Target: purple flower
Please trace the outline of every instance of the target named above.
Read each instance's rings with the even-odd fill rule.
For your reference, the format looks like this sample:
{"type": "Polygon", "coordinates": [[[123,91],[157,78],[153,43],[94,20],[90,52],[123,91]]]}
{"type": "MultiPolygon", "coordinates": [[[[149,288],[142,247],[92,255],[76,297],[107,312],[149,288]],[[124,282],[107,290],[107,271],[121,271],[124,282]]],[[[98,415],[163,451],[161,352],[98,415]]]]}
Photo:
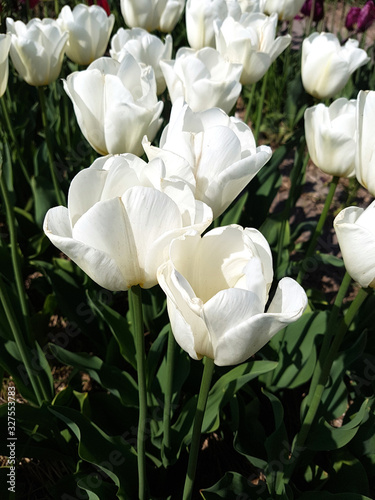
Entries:
{"type": "MultiPolygon", "coordinates": [[[[324,16],[324,0],[315,0],[315,5],[314,9],[313,20],[316,22],[320,21],[324,16]]],[[[301,9],[301,13],[308,17],[311,15],[311,10],[312,12],[314,0],[306,0],[301,9]]]]}
{"type": "Polygon", "coordinates": [[[349,11],[347,15],[345,24],[346,28],[350,31],[356,29],[357,32],[363,32],[367,30],[371,26],[375,19],[375,6],[373,0],[369,0],[362,8],[358,7],[352,7],[349,11]]]}

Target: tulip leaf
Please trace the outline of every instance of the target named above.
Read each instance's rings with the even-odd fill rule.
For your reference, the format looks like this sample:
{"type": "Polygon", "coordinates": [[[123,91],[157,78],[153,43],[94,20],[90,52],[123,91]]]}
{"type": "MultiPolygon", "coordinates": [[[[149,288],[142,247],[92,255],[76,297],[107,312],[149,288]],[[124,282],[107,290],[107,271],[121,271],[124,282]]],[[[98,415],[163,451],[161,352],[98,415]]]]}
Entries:
{"type": "Polygon", "coordinates": [[[321,490],[314,492],[307,492],[298,497],[298,500],[371,500],[371,498],[360,494],[352,493],[333,493],[326,491],[321,490]]]}
{"type": "Polygon", "coordinates": [[[344,446],[351,441],[358,431],[359,427],[364,419],[367,418],[370,410],[369,400],[365,400],[359,410],[348,423],[345,424],[340,427],[332,427],[322,416],[319,420],[313,427],[306,442],[306,447],[312,450],[319,451],[325,451],[338,449],[344,446]]]}
{"type": "Polygon", "coordinates": [[[32,177],[31,182],[31,186],[35,205],[34,206],[34,215],[36,223],[40,226],[42,226],[46,213],[49,209],[57,204],[56,199],[56,195],[53,187],[49,179],[41,176],[32,177]]]}
{"type": "Polygon", "coordinates": [[[202,427],[202,432],[212,432],[218,428],[220,421],[220,411],[229,401],[246,383],[262,374],[275,370],[278,363],[271,361],[251,361],[242,364],[234,368],[224,375],[219,378],[219,379],[210,390],[206,409],[202,427]]]}
{"type": "Polygon", "coordinates": [[[231,205],[225,212],[223,216],[220,221],[220,226],[224,226],[232,224],[239,224],[240,222],[241,216],[248,198],[248,192],[246,192],[231,205]]]}
{"type": "Polygon", "coordinates": [[[78,453],[81,459],[93,464],[98,468],[100,475],[102,470],[114,483],[118,488],[116,498],[124,500],[131,498],[135,498],[137,493],[137,472],[136,455],[124,438],[116,436],[110,436],[103,432],[99,427],[75,410],[69,408],[57,406],[49,407],[49,411],[65,423],[78,440],[78,453]]]}
{"type": "Polygon", "coordinates": [[[97,382],[103,387],[107,389],[122,401],[125,406],[138,406],[138,394],[137,385],[129,373],[122,371],[118,368],[107,364],[99,358],[95,356],[91,356],[86,353],[72,353],[54,344],[50,344],[50,348],[53,355],[60,361],[65,364],[86,372],[97,382]]]}
{"type": "Polygon", "coordinates": [[[218,482],[209,488],[202,490],[201,493],[202,497],[206,500],[210,500],[223,499],[232,500],[235,498],[242,499],[253,498],[259,500],[269,500],[269,493],[266,484],[258,479],[257,473],[250,473],[248,477],[245,477],[236,472],[227,472],[218,482]]]}
{"type": "Polygon", "coordinates": [[[344,448],[333,452],[332,452],[329,457],[331,464],[328,470],[329,474],[329,478],[325,485],[325,488],[330,491],[346,493],[359,493],[365,495],[369,495],[369,483],[366,472],[362,464],[357,458],[344,448]]]}
{"type": "Polygon", "coordinates": [[[94,300],[92,296],[87,292],[89,303],[95,312],[103,319],[118,343],[122,356],[130,363],[133,368],[136,368],[135,347],[133,335],[132,335],[126,318],[106,304],[106,302],[94,300]]]}
{"type": "Polygon", "coordinates": [[[307,382],[311,377],[315,368],[317,356],[315,342],[317,336],[324,334],[326,330],[327,316],[327,312],[323,311],[306,313],[296,322],[289,325],[271,339],[270,345],[279,355],[280,360],[278,365],[273,374],[271,386],[279,388],[287,388],[291,389],[299,386],[307,382]]]}

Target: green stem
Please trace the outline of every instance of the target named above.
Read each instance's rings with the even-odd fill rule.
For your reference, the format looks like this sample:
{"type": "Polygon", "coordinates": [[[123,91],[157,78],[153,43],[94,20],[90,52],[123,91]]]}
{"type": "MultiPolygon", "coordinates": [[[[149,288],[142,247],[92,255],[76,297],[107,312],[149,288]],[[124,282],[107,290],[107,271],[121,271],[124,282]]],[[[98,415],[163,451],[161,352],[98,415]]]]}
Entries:
{"type": "Polygon", "coordinates": [[[39,383],[38,377],[36,377],[30,362],[30,357],[22,334],[9,299],[6,293],[5,285],[0,274],[0,300],[2,304],[16,344],[31,384],[39,405],[40,407],[43,402],[43,395],[39,383]]]}
{"type": "Polygon", "coordinates": [[[310,405],[310,401],[316,389],[324,363],[327,358],[331,342],[335,332],[339,313],[341,309],[343,300],[351,283],[351,276],[346,272],[342,281],[338,292],[332,308],[330,314],[326,331],[323,337],[323,340],[318,359],[317,367],[314,372],[310,386],[309,393],[306,399],[307,402],[306,411],[310,405]]]}
{"type": "Polygon", "coordinates": [[[248,121],[249,122],[252,105],[254,98],[256,85],[255,83],[251,85],[250,95],[249,93],[249,95],[244,118],[244,123],[248,125],[248,121]]]}
{"type": "Polygon", "coordinates": [[[214,363],[213,359],[205,358],[205,362],[198,399],[194,422],[191,446],[189,456],[188,466],[183,495],[183,500],[190,500],[193,493],[193,488],[196,471],[197,463],[200,447],[200,441],[202,425],[210,387],[214,368],[214,363]]]}
{"type": "MultiPolygon", "coordinates": [[[[31,338],[29,322],[29,312],[26,292],[25,291],[24,284],[18,250],[16,228],[16,224],[13,206],[11,202],[4,177],[0,170],[0,187],[7,215],[7,221],[9,232],[11,252],[11,256],[16,285],[25,329],[26,337],[31,342],[31,338]]],[[[50,399],[48,395],[49,391],[45,387],[41,379],[38,376],[35,380],[39,382],[44,399],[48,401],[50,399]]]]}
{"type": "Polygon", "coordinates": [[[175,355],[176,343],[170,326],[169,329],[168,335],[167,358],[167,384],[164,397],[163,427],[163,439],[164,455],[169,451],[171,446],[170,433],[171,408],[173,391],[174,370],[175,360],[175,355]]]}
{"type": "Polygon", "coordinates": [[[55,16],[57,19],[59,12],[59,4],[58,0],[54,0],[54,4],[55,16]]]}
{"type": "Polygon", "coordinates": [[[268,71],[264,75],[263,79],[260,99],[258,103],[257,112],[256,122],[254,135],[256,143],[258,141],[259,131],[260,131],[261,121],[263,113],[263,109],[264,105],[266,89],[267,89],[268,71]]]}
{"type": "Polygon", "coordinates": [[[139,500],[146,500],[146,479],[145,440],[145,432],[147,416],[147,394],[145,368],[146,361],[144,341],[144,328],[143,321],[142,300],[141,287],[139,285],[129,288],[129,300],[135,338],[139,397],[139,415],[137,439],[138,484],[139,486],[138,496],[139,500]]]}
{"type": "Polygon", "coordinates": [[[298,458],[309,434],[317,412],[320,405],[322,396],[333,364],[345,335],[358,310],[368,295],[368,291],[361,288],[356,297],[352,302],[341,323],[332,343],[320,372],[318,383],[311,400],[311,404],[308,410],[294,444],[289,464],[284,475],[284,483],[288,483],[298,462],[298,458]]]}
{"type": "Polygon", "coordinates": [[[65,205],[61,191],[58,182],[56,175],[54,164],[54,159],[52,143],[50,137],[47,119],[46,107],[45,96],[43,87],[37,87],[39,95],[41,110],[42,119],[45,135],[47,146],[49,161],[50,171],[54,188],[57,201],[58,205],[65,205]]]}
{"type": "Polygon", "coordinates": [[[11,138],[15,148],[22,171],[29,185],[31,185],[31,180],[29,174],[23,161],[22,155],[19,144],[13,129],[9,116],[6,104],[4,98],[0,98],[2,108],[3,116],[5,121],[11,138]]]}
{"type": "Polygon", "coordinates": [[[326,198],[324,206],[317,225],[312,237],[307,251],[301,265],[297,278],[297,282],[301,285],[305,272],[304,267],[307,260],[311,258],[315,251],[316,245],[318,240],[321,235],[332,201],[336,190],[337,185],[339,181],[339,177],[333,177],[330,185],[329,192],[326,198]]]}

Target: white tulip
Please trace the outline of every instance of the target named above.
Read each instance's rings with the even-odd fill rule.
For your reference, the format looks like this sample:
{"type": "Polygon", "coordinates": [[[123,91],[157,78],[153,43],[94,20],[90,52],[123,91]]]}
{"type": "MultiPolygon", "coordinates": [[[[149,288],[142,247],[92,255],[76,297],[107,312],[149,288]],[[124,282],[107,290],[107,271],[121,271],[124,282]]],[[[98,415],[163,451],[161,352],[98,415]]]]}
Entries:
{"type": "Polygon", "coordinates": [[[301,286],[291,278],[283,278],[279,283],[274,297],[266,310],[270,289],[273,279],[272,257],[270,248],[262,233],[253,229],[232,225],[211,230],[202,237],[196,232],[190,232],[172,242],[169,251],[169,260],[158,269],[158,281],[167,296],[167,306],[173,333],[178,344],[194,359],[200,359],[204,356],[213,359],[216,365],[222,366],[242,363],[264,346],[277,332],[290,323],[299,319],[307,305],[307,297],[301,286]]]}
{"type": "Polygon", "coordinates": [[[375,197],[375,145],[374,141],[375,135],[375,91],[360,91],[357,98],[357,143],[355,163],[355,171],[358,182],[363,186],[375,197]]]}
{"type": "Polygon", "coordinates": [[[367,54],[363,49],[358,48],[359,41],[350,38],[342,47],[339,41],[334,34],[321,32],[323,33],[312,33],[309,37],[305,38],[302,44],[302,54],[301,73],[303,85],[307,93],[317,98],[322,99],[330,98],[342,90],[348,81],[351,74],[361,66],[367,63],[370,59],[367,54]]]}
{"type": "Polygon", "coordinates": [[[28,84],[35,86],[44,86],[56,80],[60,74],[65,48],[69,35],[63,31],[55,20],[47,18],[42,19],[34,18],[25,25],[22,21],[15,21],[8,17],[6,21],[8,33],[11,33],[12,41],[10,49],[10,57],[15,67],[21,78],[25,80],[28,84]]]}
{"type": "Polygon", "coordinates": [[[368,287],[375,288],[375,201],[373,201],[366,210],[358,207],[348,207],[341,211],[336,217],[334,221],[334,226],[346,269],[350,276],[363,287],[368,287]]]}
{"type": "Polygon", "coordinates": [[[162,122],[159,118],[164,104],[157,100],[154,72],[150,66],[144,67],[137,62],[131,54],[127,54],[121,63],[111,58],[100,58],[93,62],[86,70],[72,73],[64,83],[64,89],[72,100],[78,123],[84,136],[95,150],[102,155],[128,152],[136,154],[142,154],[141,138],[146,134],[154,138],[162,122]]]}
{"type": "Polygon", "coordinates": [[[277,14],[267,16],[261,13],[243,14],[238,21],[229,16],[222,22],[214,22],[217,49],[223,57],[235,63],[241,63],[243,66],[243,71],[241,77],[241,83],[244,85],[254,83],[260,80],[268,70],[274,60],[288,47],[291,42],[291,35],[280,36],[276,38],[277,22],[277,14]]]}
{"type": "Polygon", "coordinates": [[[185,0],[136,0],[120,0],[121,11],[126,24],[129,28],[139,27],[145,29],[150,32],[156,30],[166,33],[170,33],[174,28],[181,16],[185,5],[185,0]]]}
{"type": "MultiPolygon", "coordinates": [[[[192,228],[202,233],[212,221],[212,211],[202,202],[196,201],[189,186],[180,180],[166,178],[165,165],[160,159],[148,163],[130,154],[98,158],[90,167],[79,172],[72,181],[68,195],[68,208],[61,206],[50,209],[45,216],[44,230],[51,242],[68,256],[92,278],[99,285],[110,290],[125,290],[136,284],[147,289],[157,284],[156,272],[158,267],[168,259],[168,248],[171,241],[192,228]]],[[[177,165],[182,160],[176,156],[175,161],[177,165]]]]}
{"type": "Polygon", "coordinates": [[[161,59],[171,59],[172,56],[173,42],[171,35],[167,35],[164,42],[158,37],[149,33],[145,29],[137,28],[128,29],[120,28],[112,38],[110,53],[111,57],[121,62],[125,55],[129,53],[140,63],[151,66],[154,70],[157,86],[157,95],[163,93],[166,87],[164,76],[159,64],[161,59]]]}
{"type": "Polygon", "coordinates": [[[145,138],[142,144],[147,155],[150,160],[157,157],[165,158],[171,152],[179,155],[186,160],[190,166],[190,172],[180,172],[175,168],[175,175],[186,180],[194,190],[196,199],[203,201],[212,208],[215,218],[219,216],[241,192],[270,158],[272,154],[271,148],[263,145],[256,148],[255,140],[250,128],[242,121],[234,117],[230,117],[220,109],[213,108],[203,112],[195,113],[180,99],[173,105],[169,124],[162,132],[159,149],[151,145],[145,138]]]}
{"type": "Polygon", "coordinates": [[[222,21],[228,16],[239,18],[241,14],[241,9],[238,2],[231,2],[228,0],[187,0],[185,13],[186,21],[186,30],[188,42],[192,48],[197,50],[206,47],[215,47],[214,21],[222,21]]]}
{"type": "Polygon", "coordinates": [[[300,10],[305,1],[306,0],[265,0],[264,7],[264,12],[269,15],[276,13],[280,20],[292,20],[295,16],[300,10]]]}
{"type": "Polygon", "coordinates": [[[356,100],[348,100],[344,98],[339,98],[328,107],[321,103],[316,106],[312,107],[306,109],[304,117],[305,121],[305,132],[307,145],[310,156],[315,165],[328,174],[341,177],[353,177],[355,174],[355,167],[354,163],[356,142],[355,143],[356,125],[356,100]]]}
{"type": "Polygon", "coordinates": [[[242,13],[260,12],[263,13],[264,11],[265,4],[266,0],[238,0],[242,13]]]}
{"type": "Polygon", "coordinates": [[[6,91],[9,71],[8,56],[11,43],[11,38],[10,34],[0,34],[0,97],[2,97],[6,91]]]}
{"type": "Polygon", "coordinates": [[[242,65],[230,63],[223,58],[218,51],[210,47],[206,47],[197,51],[187,48],[180,48],[177,52],[175,60],[160,62],[172,103],[176,101],[179,97],[183,97],[187,103],[194,112],[202,111],[214,107],[219,107],[228,113],[232,110],[240,94],[242,86],[239,82],[242,70],[242,65]]]}
{"type": "Polygon", "coordinates": [[[70,34],[66,48],[66,55],[74,62],[81,65],[88,65],[96,59],[103,56],[106,50],[115,19],[113,14],[108,16],[105,10],[101,7],[97,5],[88,6],[84,4],[77,4],[72,11],[67,4],[62,8],[57,20],[62,28],[70,34]]]}

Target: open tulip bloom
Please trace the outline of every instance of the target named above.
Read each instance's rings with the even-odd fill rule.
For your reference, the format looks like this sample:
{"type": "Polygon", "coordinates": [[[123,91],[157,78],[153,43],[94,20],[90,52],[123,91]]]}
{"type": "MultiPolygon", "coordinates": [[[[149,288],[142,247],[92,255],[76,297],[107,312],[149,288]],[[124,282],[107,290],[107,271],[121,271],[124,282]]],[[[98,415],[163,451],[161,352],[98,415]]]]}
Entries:
{"type": "Polygon", "coordinates": [[[115,19],[113,14],[107,15],[106,11],[101,7],[97,5],[88,6],[83,4],[77,4],[72,11],[67,4],[62,8],[58,18],[58,21],[63,30],[69,32],[69,37],[66,49],[67,56],[74,62],[81,65],[88,65],[96,59],[103,56],[106,50],[115,19]]]}
{"type": "Polygon", "coordinates": [[[283,278],[279,283],[274,297],[266,311],[270,288],[273,280],[272,256],[269,245],[261,233],[255,229],[245,228],[235,225],[213,229],[202,237],[196,232],[189,232],[173,241],[170,246],[169,255],[170,259],[158,269],[158,281],[167,296],[167,305],[173,333],[179,345],[194,359],[201,359],[204,355],[214,360],[215,364],[221,366],[238,364],[246,360],[260,349],[281,329],[301,316],[307,305],[307,297],[301,286],[291,278],[283,278]]]}
{"type": "Polygon", "coordinates": [[[160,59],[171,59],[172,56],[173,42],[171,35],[166,35],[164,42],[158,37],[141,28],[136,28],[128,29],[120,28],[111,40],[110,56],[120,62],[122,61],[126,54],[130,53],[139,63],[152,66],[154,71],[157,85],[157,94],[159,95],[164,92],[166,85],[163,73],[160,67],[160,59]]]}
{"type": "Polygon", "coordinates": [[[174,28],[181,16],[185,5],[185,0],[145,0],[141,1],[127,0],[120,0],[121,12],[127,26],[131,28],[138,27],[145,29],[150,32],[156,30],[166,33],[170,33],[174,28]]]}
{"type": "Polygon", "coordinates": [[[375,288],[375,201],[373,201],[367,209],[352,206],[344,209],[337,215],[334,221],[334,227],[342,254],[345,266],[349,275],[363,287],[368,287],[375,288]]]}
{"type": "Polygon", "coordinates": [[[15,67],[21,78],[25,80],[29,85],[38,86],[42,86],[47,85],[56,80],[60,73],[66,44],[69,36],[67,32],[63,31],[55,20],[47,18],[41,20],[37,18],[31,19],[26,25],[20,20],[15,21],[8,17],[6,21],[7,28],[7,32],[11,34],[12,40],[10,51],[10,57],[15,67]]]}
{"type": "MultiPolygon", "coordinates": [[[[127,154],[97,159],[90,167],[79,172],[71,183],[68,195],[68,208],[61,206],[50,209],[45,216],[44,230],[51,242],[67,255],[95,281],[101,286],[112,291],[125,290],[137,284],[146,289],[157,284],[156,272],[158,267],[168,258],[168,247],[171,240],[183,234],[191,228],[203,232],[212,221],[212,211],[207,205],[195,199],[190,187],[180,179],[166,178],[166,166],[162,160],[156,159],[148,164],[134,155],[127,154]]],[[[175,157],[174,162],[177,166],[183,159],[175,157]]]]}
{"type": "Polygon", "coordinates": [[[109,57],[100,58],[93,62],[86,70],[72,73],[64,82],[64,88],[73,103],[74,109],[78,123],[84,136],[95,150],[101,155],[125,153],[142,154],[142,138],[146,134],[152,141],[163,121],[159,118],[163,108],[163,103],[157,100],[155,75],[152,67],[139,64],[131,54],[127,54],[121,63],[109,57]]]}
{"type": "Polygon", "coordinates": [[[242,88],[239,82],[242,71],[242,65],[229,62],[222,57],[218,51],[210,47],[206,47],[197,51],[187,48],[178,49],[175,60],[165,60],[160,62],[172,103],[179,97],[183,97],[192,110],[196,112],[218,107],[229,113],[236,103],[242,88]]]}
{"type": "Polygon", "coordinates": [[[301,73],[303,85],[307,93],[319,99],[324,99],[332,97],[343,89],[348,81],[351,74],[361,66],[365,64],[370,60],[365,50],[358,48],[359,40],[349,39],[342,47],[337,37],[333,33],[312,33],[309,37],[305,38],[302,44],[302,54],[301,73]]]}
{"type": "Polygon", "coordinates": [[[275,59],[288,47],[291,42],[291,35],[280,36],[276,38],[277,22],[278,22],[277,14],[273,14],[269,17],[262,13],[245,13],[238,21],[231,17],[227,17],[224,21],[214,23],[216,42],[217,49],[225,59],[229,60],[234,63],[242,63],[243,69],[240,80],[243,85],[255,83],[261,79],[267,71],[275,59]]]}
{"type": "Polygon", "coordinates": [[[215,218],[219,216],[241,192],[271,157],[272,153],[271,148],[263,145],[256,148],[255,139],[249,127],[241,120],[234,117],[229,117],[222,109],[214,108],[195,114],[182,99],[178,99],[172,108],[169,125],[163,130],[160,141],[160,148],[152,146],[148,140],[144,139],[143,146],[147,155],[150,160],[157,157],[166,158],[171,152],[178,155],[187,160],[189,171],[180,172],[175,167],[174,175],[181,177],[193,188],[196,198],[204,202],[211,207],[215,218]]]}

